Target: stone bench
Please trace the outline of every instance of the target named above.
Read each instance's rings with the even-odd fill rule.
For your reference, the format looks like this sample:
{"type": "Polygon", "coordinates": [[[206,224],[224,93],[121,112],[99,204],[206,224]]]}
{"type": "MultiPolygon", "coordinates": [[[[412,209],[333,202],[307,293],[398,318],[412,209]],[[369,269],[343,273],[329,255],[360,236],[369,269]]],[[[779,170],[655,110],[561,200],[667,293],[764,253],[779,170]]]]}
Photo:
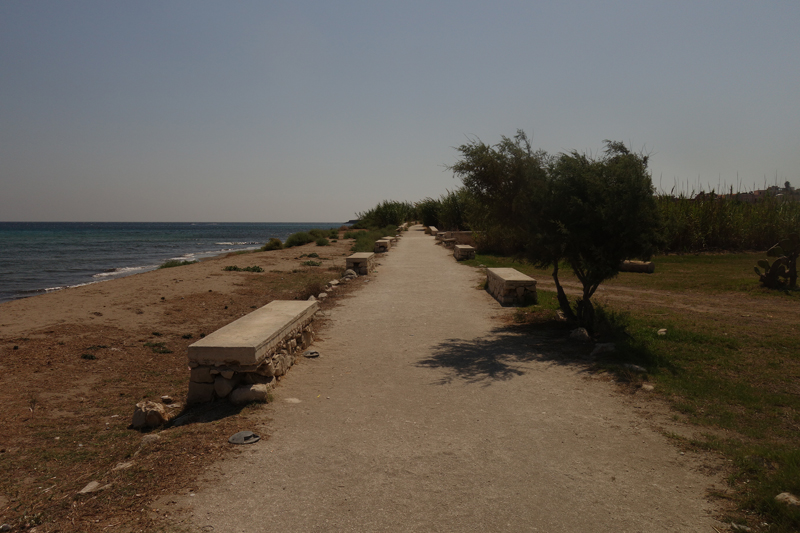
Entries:
{"type": "Polygon", "coordinates": [[[346,269],[351,269],[360,275],[366,275],[374,269],[375,254],[368,252],[358,252],[346,258],[346,269]]]}
{"type": "Polygon", "coordinates": [[[389,240],[392,246],[396,245],[398,241],[398,237],[396,236],[385,236],[381,238],[384,240],[389,240]]]}
{"type": "Polygon", "coordinates": [[[427,233],[432,235],[435,237],[436,237],[439,231],[435,226],[429,226],[426,232],[427,233]]]}
{"type": "Polygon", "coordinates": [[[437,242],[441,242],[441,240],[447,237],[447,232],[444,232],[440,231],[436,233],[435,236],[437,242]]]}
{"type": "Polygon", "coordinates": [[[316,301],[286,301],[276,300],[242,317],[192,344],[188,348],[188,357],[191,370],[189,388],[186,403],[190,405],[210,401],[216,398],[227,398],[236,404],[254,400],[266,400],[267,391],[294,363],[298,354],[313,342],[314,336],[312,325],[313,318],[319,307],[316,301]]]}
{"type": "Polygon", "coordinates": [[[466,245],[460,245],[456,244],[454,247],[453,257],[458,261],[466,260],[475,258],[475,250],[472,246],[466,245]]]}
{"type": "Polygon", "coordinates": [[[441,242],[446,248],[451,248],[455,246],[456,244],[456,239],[452,238],[443,238],[442,237],[441,242]]]}
{"type": "Polygon", "coordinates": [[[536,290],[536,280],[512,268],[487,268],[487,290],[501,305],[506,306],[515,305],[522,306],[534,304],[538,303],[538,298],[536,290]]]}
{"type": "Polygon", "coordinates": [[[386,239],[375,240],[374,253],[379,253],[388,252],[391,247],[391,241],[386,239]]]}

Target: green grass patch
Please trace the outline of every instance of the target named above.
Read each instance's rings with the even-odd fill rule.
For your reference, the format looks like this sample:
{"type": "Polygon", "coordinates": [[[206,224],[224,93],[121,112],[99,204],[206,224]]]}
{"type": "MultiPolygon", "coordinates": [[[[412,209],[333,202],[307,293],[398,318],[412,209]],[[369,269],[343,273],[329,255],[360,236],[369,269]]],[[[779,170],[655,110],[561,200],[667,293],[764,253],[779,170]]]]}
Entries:
{"type": "Polygon", "coordinates": [[[264,272],[263,268],[259,266],[240,267],[233,265],[231,266],[227,266],[222,269],[225,271],[250,272],[255,272],[257,273],[264,272]]]}
{"type": "Polygon", "coordinates": [[[317,267],[322,265],[321,261],[308,260],[301,263],[304,267],[305,266],[317,267]]]}

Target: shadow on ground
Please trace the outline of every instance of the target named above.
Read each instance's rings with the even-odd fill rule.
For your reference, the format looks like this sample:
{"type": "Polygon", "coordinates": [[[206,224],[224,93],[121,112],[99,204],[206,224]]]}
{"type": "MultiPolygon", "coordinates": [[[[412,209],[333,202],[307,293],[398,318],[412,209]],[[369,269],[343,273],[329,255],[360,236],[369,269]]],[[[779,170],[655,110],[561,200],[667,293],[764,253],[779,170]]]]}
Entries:
{"type": "Polygon", "coordinates": [[[567,340],[568,332],[560,325],[553,329],[544,329],[539,326],[518,325],[494,328],[488,335],[470,340],[458,339],[450,339],[433,347],[431,356],[418,362],[417,365],[422,367],[448,369],[453,372],[439,380],[438,384],[446,384],[457,378],[476,383],[490,384],[495,381],[504,381],[525,374],[524,364],[534,361],[540,361],[577,367],[587,372],[593,363],[588,356],[592,348],[592,343],[578,343],[567,340]]]}

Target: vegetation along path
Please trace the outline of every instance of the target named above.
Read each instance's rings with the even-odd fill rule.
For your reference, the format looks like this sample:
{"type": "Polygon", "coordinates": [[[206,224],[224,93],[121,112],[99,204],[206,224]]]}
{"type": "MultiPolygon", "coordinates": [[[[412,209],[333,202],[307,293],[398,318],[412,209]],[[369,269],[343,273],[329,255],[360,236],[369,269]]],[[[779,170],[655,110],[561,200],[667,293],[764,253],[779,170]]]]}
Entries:
{"type": "Polygon", "coordinates": [[[322,356],[298,364],[280,384],[260,426],[250,428],[266,437],[226,460],[209,467],[196,493],[180,497],[196,527],[221,532],[268,530],[291,531],[682,531],[713,531],[715,504],[706,498],[706,491],[721,481],[701,473],[702,457],[676,449],[642,413],[648,405],[617,393],[614,385],[589,373],[576,355],[588,349],[545,333],[518,333],[504,326],[511,311],[500,307],[485,291],[476,289],[482,281],[479,271],[456,264],[450,254],[415,226],[384,259],[369,284],[331,312],[331,325],[314,347],[322,356]]]}

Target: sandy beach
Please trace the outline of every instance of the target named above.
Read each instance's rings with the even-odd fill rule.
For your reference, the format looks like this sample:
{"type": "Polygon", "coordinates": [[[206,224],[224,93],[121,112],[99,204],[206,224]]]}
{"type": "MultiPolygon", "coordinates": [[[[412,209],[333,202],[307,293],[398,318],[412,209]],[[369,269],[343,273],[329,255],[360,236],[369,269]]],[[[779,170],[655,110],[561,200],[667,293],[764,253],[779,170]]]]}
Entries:
{"type": "MultiPolygon", "coordinates": [[[[193,424],[143,450],[141,433],[127,429],[136,403],[145,399],[156,400],[166,394],[175,400],[174,412],[180,411],[188,386],[187,345],[274,299],[304,299],[321,291],[327,281],[340,277],[352,242],[341,240],[324,248],[311,244],[285,250],[226,255],[185,266],[163,269],[0,304],[0,388],[3,431],[0,435],[0,523],[40,525],[38,531],[63,530],[65,524],[82,524],[80,531],[100,530],[115,522],[133,523],[146,529],[151,518],[136,511],[161,490],[180,488],[192,478],[191,463],[220,454],[221,437],[237,427],[253,408],[208,413],[208,420],[219,419],[212,424],[193,424]],[[77,492],[95,478],[107,480],[112,486],[99,493],[76,497],[77,492]],[[223,271],[229,265],[262,267],[263,273],[223,271]],[[306,254],[318,253],[321,266],[303,266],[306,254]],[[112,470],[119,465],[132,462],[135,466],[112,470]]],[[[334,305],[338,294],[345,294],[363,282],[359,279],[337,290],[322,306],[323,310],[334,305]]]]}

